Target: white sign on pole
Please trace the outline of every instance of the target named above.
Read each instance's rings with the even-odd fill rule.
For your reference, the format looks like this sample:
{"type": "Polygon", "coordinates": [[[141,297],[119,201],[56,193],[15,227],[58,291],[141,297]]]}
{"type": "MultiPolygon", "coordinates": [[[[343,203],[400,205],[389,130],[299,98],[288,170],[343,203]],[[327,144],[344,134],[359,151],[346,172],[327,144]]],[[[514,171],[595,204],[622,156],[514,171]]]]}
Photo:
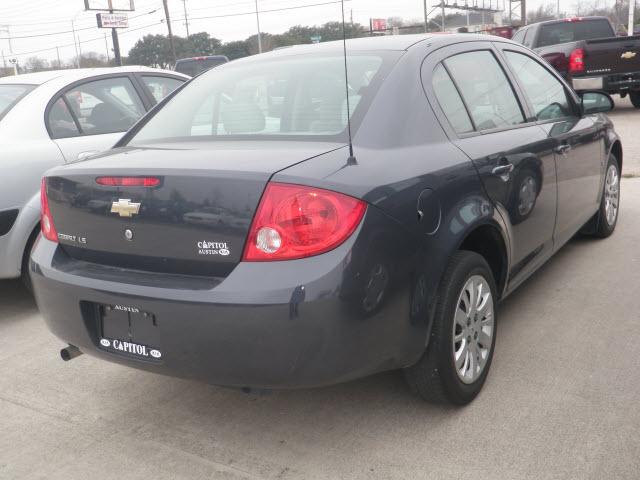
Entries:
{"type": "Polygon", "coordinates": [[[128,15],[125,13],[97,13],[96,15],[99,28],[129,28],[128,19],[128,15]]]}
{"type": "Polygon", "coordinates": [[[85,10],[118,11],[134,11],[134,0],[84,0],[85,10]]]}

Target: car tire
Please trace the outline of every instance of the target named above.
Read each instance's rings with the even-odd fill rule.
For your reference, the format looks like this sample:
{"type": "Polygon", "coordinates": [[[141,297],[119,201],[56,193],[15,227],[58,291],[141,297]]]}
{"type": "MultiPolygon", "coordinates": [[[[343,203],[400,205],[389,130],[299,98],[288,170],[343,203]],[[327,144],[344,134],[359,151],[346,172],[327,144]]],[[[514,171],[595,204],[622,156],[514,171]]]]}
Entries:
{"type": "Polygon", "coordinates": [[[635,108],[640,108],[640,91],[633,91],[628,93],[632,104],[635,108]]]}
{"type": "Polygon", "coordinates": [[[423,399],[432,403],[448,403],[463,405],[470,403],[479,393],[486,379],[490,367],[495,345],[497,318],[497,290],[492,272],[484,257],[469,251],[458,251],[451,259],[438,289],[432,329],[429,344],[421,359],[414,365],[404,370],[405,378],[411,390],[423,399]],[[476,294],[480,288],[481,295],[476,294]]]}
{"type": "Polygon", "coordinates": [[[620,175],[619,162],[615,156],[611,153],[607,166],[600,207],[598,211],[590,222],[591,228],[587,230],[591,236],[598,238],[608,238],[614,231],[618,221],[620,202],[620,175]]]}
{"type": "Polygon", "coordinates": [[[33,289],[30,275],[29,270],[29,261],[35,242],[40,231],[40,229],[38,226],[31,234],[28,240],[24,251],[21,266],[21,280],[23,284],[29,293],[33,293],[33,289]]]}

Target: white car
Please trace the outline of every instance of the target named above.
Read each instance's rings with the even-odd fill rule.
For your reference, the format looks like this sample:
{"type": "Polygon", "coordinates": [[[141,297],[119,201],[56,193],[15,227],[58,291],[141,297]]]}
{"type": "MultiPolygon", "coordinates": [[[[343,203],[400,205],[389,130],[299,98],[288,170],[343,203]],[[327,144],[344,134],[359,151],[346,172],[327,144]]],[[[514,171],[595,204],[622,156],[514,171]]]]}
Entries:
{"type": "Polygon", "coordinates": [[[190,77],[175,72],[141,67],[119,67],[115,68],[60,70],[0,78],[0,279],[22,276],[29,287],[29,280],[26,267],[30,251],[39,231],[40,199],[39,188],[42,175],[48,169],[58,165],[78,160],[112,147],[127,130],[155,105],[190,77]]]}

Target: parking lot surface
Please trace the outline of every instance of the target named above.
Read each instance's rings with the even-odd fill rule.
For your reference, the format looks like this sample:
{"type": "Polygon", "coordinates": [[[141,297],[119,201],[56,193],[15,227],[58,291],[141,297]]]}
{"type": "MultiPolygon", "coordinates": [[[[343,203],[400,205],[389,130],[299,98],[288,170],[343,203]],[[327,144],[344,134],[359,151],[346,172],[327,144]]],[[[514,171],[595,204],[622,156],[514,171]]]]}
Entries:
{"type": "Polygon", "coordinates": [[[501,306],[494,364],[484,389],[476,401],[464,409],[426,405],[410,394],[396,371],[345,384],[316,390],[282,391],[256,397],[236,391],[142,372],[83,356],[64,364],[57,353],[63,344],[47,331],[33,302],[17,281],[0,281],[0,479],[375,479],[637,479],[640,468],[640,381],[640,336],[638,305],[640,278],[640,222],[640,179],[625,179],[622,184],[622,208],[617,232],[609,240],[574,239],[501,306]]]}
{"type": "Polygon", "coordinates": [[[633,107],[628,97],[622,100],[619,96],[613,96],[617,108],[608,114],[614,123],[617,132],[622,139],[624,152],[624,159],[623,174],[636,176],[640,176],[640,110],[633,107]]]}

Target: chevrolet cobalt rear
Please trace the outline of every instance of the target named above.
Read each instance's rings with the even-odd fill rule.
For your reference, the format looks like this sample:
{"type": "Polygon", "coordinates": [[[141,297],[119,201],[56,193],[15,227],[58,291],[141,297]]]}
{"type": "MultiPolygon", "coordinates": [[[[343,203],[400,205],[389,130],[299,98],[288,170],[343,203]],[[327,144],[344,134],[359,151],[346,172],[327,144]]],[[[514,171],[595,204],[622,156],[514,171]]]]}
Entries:
{"type": "Polygon", "coordinates": [[[393,369],[402,369],[412,390],[427,400],[467,404],[478,394],[489,372],[497,334],[497,303],[516,288],[579,230],[600,238],[612,234],[618,219],[622,146],[604,112],[611,108],[611,99],[599,92],[576,94],[538,56],[512,42],[495,37],[455,36],[401,36],[348,41],[347,77],[341,43],[295,47],[226,64],[200,76],[137,124],[114,149],[100,156],[50,170],[42,181],[42,233],[31,257],[30,269],[37,302],[51,331],[70,346],[62,351],[67,360],[82,353],[149,371],[234,387],[281,388],[323,386],[393,369]]]}

